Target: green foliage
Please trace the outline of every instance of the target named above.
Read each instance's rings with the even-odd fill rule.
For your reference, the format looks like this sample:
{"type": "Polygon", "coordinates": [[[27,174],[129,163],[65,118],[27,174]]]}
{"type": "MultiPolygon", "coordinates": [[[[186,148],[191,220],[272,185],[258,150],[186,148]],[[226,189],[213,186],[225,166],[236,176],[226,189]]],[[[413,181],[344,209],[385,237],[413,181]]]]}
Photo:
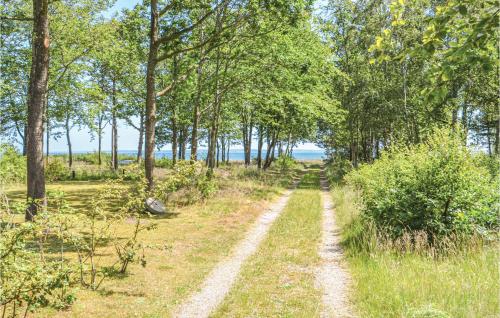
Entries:
{"type": "Polygon", "coordinates": [[[15,148],[9,145],[5,144],[0,144],[0,184],[14,183],[18,183],[25,182],[26,178],[26,159],[21,154],[17,152],[15,148]]]}
{"type": "Polygon", "coordinates": [[[48,182],[59,181],[66,180],[70,178],[70,173],[69,169],[64,161],[60,158],[55,157],[48,161],[48,163],[45,168],[45,177],[48,182]]]}
{"type": "Polygon", "coordinates": [[[63,245],[68,237],[69,229],[75,225],[74,218],[67,212],[68,206],[61,200],[54,200],[54,208],[50,211],[41,211],[35,222],[30,222],[19,224],[13,223],[13,213],[25,210],[22,205],[17,206],[15,211],[11,211],[6,197],[0,192],[0,291],[0,304],[3,308],[3,312],[12,314],[12,318],[16,316],[16,308],[21,308],[26,313],[40,307],[51,306],[61,309],[68,307],[75,299],[74,295],[68,290],[73,281],[72,275],[75,269],[65,261],[63,245]],[[55,249],[60,251],[56,257],[45,257],[47,245],[52,245],[55,249]]]}
{"type": "Polygon", "coordinates": [[[162,157],[164,158],[155,159],[155,167],[162,168],[171,168],[173,165],[173,161],[170,159],[166,157],[162,157]]]}
{"type": "Polygon", "coordinates": [[[381,158],[371,165],[365,165],[348,175],[347,181],[362,190],[363,213],[365,218],[394,237],[400,237],[407,231],[424,231],[430,239],[449,235],[453,233],[485,235],[498,228],[498,206],[499,198],[497,182],[492,182],[487,170],[476,163],[472,154],[463,144],[462,138],[455,133],[445,130],[436,130],[427,142],[414,146],[398,146],[384,152],[381,158]]]}
{"type": "Polygon", "coordinates": [[[328,179],[330,183],[336,183],[341,181],[345,175],[349,173],[353,168],[352,164],[350,161],[339,156],[336,156],[327,162],[325,171],[328,179]]]}
{"type": "Polygon", "coordinates": [[[182,190],[189,192],[184,194],[189,197],[189,201],[194,201],[199,198],[207,198],[215,192],[217,188],[217,184],[214,178],[208,178],[200,162],[196,162],[192,163],[188,161],[181,161],[176,164],[165,178],[159,182],[156,188],[156,196],[163,199],[166,203],[174,192],[182,190]]]}
{"type": "Polygon", "coordinates": [[[294,168],[296,167],[296,163],[292,156],[280,155],[276,160],[275,164],[278,166],[281,171],[289,170],[294,168]]]}

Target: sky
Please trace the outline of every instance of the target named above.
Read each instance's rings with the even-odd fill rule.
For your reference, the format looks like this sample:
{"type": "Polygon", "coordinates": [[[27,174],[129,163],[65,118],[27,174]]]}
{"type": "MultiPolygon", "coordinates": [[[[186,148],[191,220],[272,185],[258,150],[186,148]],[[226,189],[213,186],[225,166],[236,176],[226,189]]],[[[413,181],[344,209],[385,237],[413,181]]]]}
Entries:
{"type": "MultiPolygon", "coordinates": [[[[76,126],[70,133],[73,149],[75,152],[92,151],[97,150],[97,141],[94,137],[92,141],[92,139],[87,127],[83,127],[79,130],[76,126]]],[[[139,135],[138,131],[127,125],[122,119],[118,123],[118,150],[136,150],[137,148],[139,135]]],[[[134,5],[141,2],[141,0],[117,0],[113,7],[104,15],[109,17],[125,8],[133,8],[134,5]]],[[[64,135],[56,141],[51,137],[50,144],[50,152],[67,152],[67,143],[64,135]]],[[[102,147],[104,151],[109,151],[111,148],[111,128],[109,124],[105,129],[104,132],[102,147]]],[[[296,149],[307,150],[317,150],[321,149],[310,143],[304,143],[306,144],[298,145],[296,149]]],[[[163,149],[170,149],[171,145],[166,145],[163,149]]],[[[240,146],[234,146],[233,149],[240,149],[240,146]]]]}

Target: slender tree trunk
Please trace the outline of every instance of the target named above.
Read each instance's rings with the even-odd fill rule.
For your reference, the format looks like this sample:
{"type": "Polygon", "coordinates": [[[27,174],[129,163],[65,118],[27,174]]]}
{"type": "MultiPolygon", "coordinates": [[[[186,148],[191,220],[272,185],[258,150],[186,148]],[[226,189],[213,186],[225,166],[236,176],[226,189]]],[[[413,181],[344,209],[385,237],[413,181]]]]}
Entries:
{"type": "Polygon", "coordinates": [[[177,121],[176,117],[177,115],[175,111],[175,105],[174,107],[174,111],[172,115],[171,121],[172,127],[172,163],[175,165],[177,161],[177,156],[178,138],[177,125],[177,121]]]}
{"type": "Polygon", "coordinates": [[[22,136],[23,147],[22,152],[23,156],[26,156],[27,154],[27,125],[25,122],[24,127],[24,134],[22,136]]]}
{"type": "MultiPolygon", "coordinates": [[[[200,54],[197,69],[196,94],[193,110],[193,123],[191,141],[191,146],[190,161],[197,161],[198,139],[198,130],[200,118],[201,112],[200,114],[202,92],[203,78],[203,65],[205,58],[205,53],[204,48],[205,47],[201,46],[199,54],[200,54]]],[[[202,27],[200,30],[200,43],[203,43],[204,39],[204,31],[202,27]]]]}
{"type": "Polygon", "coordinates": [[[50,134],[50,125],[48,117],[46,117],[46,157],[45,160],[47,165],[48,163],[49,158],[50,134]]]}
{"type": "Polygon", "coordinates": [[[45,184],[43,154],[43,123],[44,101],[47,89],[49,58],[49,30],[48,7],[48,0],[33,0],[33,12],[32,61],[28,92],[28,127],[26,136],[27,138],[27,196],[28,206],[26,210],[25,219],[30,222],[37,213],[42,205],[46,205],[45,192],[45,184]]]}
{"type": "MultiPolygon", "coordinates": [[[[221,58],[220,47],[217,47],[217,50],[215,64],[215,70],[214,75],[215,81],[214,104],[214,108],[211,120],[210,137],[210,144],[208,158],[208,168],[207,174],[209,177],[213,176],[213,170],[216,164],[216,156],[217,140],[219,125],[221,103],[220,88],[220,82],[219,73],[221,64],[220,62],[221,58]]],[[[217,14],[216,23],[216,28],[220,30],[220,19],[219,14],[217,14]]]]}
{"type": "MultiPolygon", "coordinates": [[[[175,165],[177,161],[178,139],[178,120],[177,115],[178,117],[177,107],[178,109],[176,95],[174,90],[171,95],[172,117],[171,115],[172,135],[172,163],[175,165]]],[[[172,78],[174,83],[176,83],[178,78],[178,69],[177,56],[174,55],[172,69],[173,67],[173,74],[172,78]]]]}
{"type": "Polygon", "coordinates": [[[220,149],[220,145],[218,139],[216,142],[217,149],[216,150],[216,166],[218,169],[219,165],[220,149]]]}
{"type": "Polygon", "coordinates": [[[500,154],[500,117],[496,119],[495,124],[495,153],[498,157],[500,154]]]}
{"type": "Polygon", "coordinates": [[[159,15],[157,7],[157,0],[151,0],[150,42],[146,76],[146,127],[145,132],[146,136],[145,147],[145,173],[149,190],[153,189],[154,185],[153,172],[154,174],[154,158],[155,136],[156,112],[155,72],[158,52],[158,23],[159,15]]]}
{"type": "Polygon", "coordinates": [[[137,162],[140,163],[142,159],[142,154],[144,139],[144,114],[141,113],[140,119],[139,134],[138,147],[137,158],[137,162]]]}
{"type": "Polygon", "coordinates": [[[266,159],[263,168],[264,170],[270,167],[271,164],[274,159],[274,154],[277,141],[279,132],[277,131],[272,134],[271,142],[269,143],[268,144],[267,152],[266,153],[266,159]]]}
{"type": "Polygon", "coordinates": [[[102,149],[102,140],[103,124],[103,120],[102,115],[99,116],[98,125],[98,165],[101,166],[102,164],[102,155],[101,157],[102,149]]]}
{"type": "Polygon", "coordinates": [[[230,140],[228,140],[227,145],[226,161],[226,163],[229,163],[229,159],[230,147],[230,140]]]}
{"type": "Polygon", "coordinates": [[[117,113],[116,90],[116,81],[113,77],[112,84],[112,139],[113,137],[112,144],[112,166],[114,170],[118,169],[118,144],[117,121],[117,117],[116,113],[117,113]]]}
{"type": "Polygon", "coordinates": [[[262,167],[262,156],[263,138],[263,128],[261,124],[258,129],[258,140],[257,159],[257,163],[258,169],[261,169],[262,167]]]}
{"type": "Polygon", "coordinates": [[[226,143],[224,135],[222,135],[220,139],[221,149],[221,160],[224,164],[225,160],[225,157],[226,143]]]}
{"type": "Polygon", "coordinates": [[[72,145],[70,135],[70,129],[71,131],[70,122],[70,114],[68,113],[66,114],[65,123],[66,137],[67,141],[68,151],[68,164],[69,168],[72,168],[73,160],[72,149],[72,145]]]}
{"type": "Polygon", "coordinates": [[[184,128],[183,131],[183,137],[181,147],[181,159],[184,160],[186,159],[186,145],[188,137],[188,128],[184,128]]]}

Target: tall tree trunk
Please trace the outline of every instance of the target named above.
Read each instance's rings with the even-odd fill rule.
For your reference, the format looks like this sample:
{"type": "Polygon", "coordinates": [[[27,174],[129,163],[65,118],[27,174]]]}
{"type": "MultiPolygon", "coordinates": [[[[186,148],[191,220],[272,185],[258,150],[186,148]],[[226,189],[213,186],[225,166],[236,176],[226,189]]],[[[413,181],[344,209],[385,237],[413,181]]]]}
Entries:
{"type": "Polygon", "coordinates": [[[177,154],[178,160],[181,160],[182,155],[182,151],[183,135],[183,130],[184,129],[180,128],[178,134],[178,149],[177,154]]]}
{"type": "Polygon", "coordinates": [[[188,137],[188,128],[186,127],[184,128],[183,129],[183,134],[182,132],[183,137],[181,147],[181,152],[180,150],[181,155],[181,159],[184,160],[186,159],[186,145],[188,137]]]}
{"type": "Polygon", "coordinates": [[[24,132],[22,136],[23,147],[22,152],[23,156],[26,156],[27,154],[27,133],[28,127],[27,129],[27,125],[25,122],[24,127],[24,132]]]}
{"type": "MultiPolygon", "coordinates": [[[[198,63],[197,68],[196,93],[193,110],[193,123],[191,141],[191,146],[190,161],[197,161],[198,139],[198,130],[201,112],[200,113],[202,92],[203,76],[203,65],[205,58],[205,51],[203,45],[200,48],[200,54],[198,63]]],[[[200,43],[203,43],[204,39],[204,31],[202,27],[200,30],[200,43]]]]}
{"type": "Polygon", "coordinates": [[[144,115],[142,112],[140,118],[139,134],[138,147],[137,158],[137,162],[140,163],[142,159],[142,154],[144,139],[144,115]]]}
{"type": "Polygon", "coordinates": [[[263,168],[264,170],[270,167],[271,164],[274,159],[274,154],[277,141],[278,137],[279,131],[275,131],[277,132],[273,132],[272,135],[271,142],[269,143],[268,144],[266,155],[266,159],[263,168]]]}
{"type": "MultiPolygon", "coordinates": [[[[178,118],[177,109],[178,107],[176,98],[175,89],[171,94],[171,98],[172,114],[171,118],[172,132],[172,163],[175,165],[177,161],[178,139],[178,118]]],[[[174,83],[176,83],[178,78],[178,69],[177,56],[173,56],[173,64],[172,66],[173,70],[173,74],[172,78],[174,83]]]]}
{"type": "Polygon", "coordinates": [[[221,160],[224,164],[225,160],[225,155],[226,145],[226,141],[224,135],[222,135],[220,139],[221,149],[221,160]]]}
{"type": "Polygon", "coordinates": [[[174,111],[171,118],[172,130],[172,163],[175,165],[177,161],[177,156],[178,138],[177,125],[177,121],[176,117],[177,115],[175,111],[175,105],[174,107],[174,111]]]}
{"type": "Polygon", "coordinates": [[[103,125],[103,118],[102,113],[100,116],[99,114],[98,125],[98,165],[101,166],[102,164],[102,155],[101,157],[102,151],[102,143],[103,125]]]}
{"type": "Polygon", "coordinates": [[[257,159],[257,163],[258,169],[261,169],[262,167],[262,156],[263,138],[263,128],[261,124],[258,129],[258,140],[257,159]]]}
{"type": "Polygon", "coordinates": [[[116,91],[116,81],[113,77],[112,84],[112,167],[114,170],[118,169],[118,143],[117,145],[118,140],[117,127],[117,116],[116,111],[117,113],[116,91]]]}
{"type": "Polygon", "coordinates": [[[251,165],[251,146],[253,131],[253,123],[254,122],[250,121],[247,138],[245,152],[245,165],[247,166],[251,165]]]}
{"type": "Polygon", "coordinates": [[[46,117],[46,159],[45,157],[46,164],[48,164],[49,156],[50,133],[50,123],[48,117],[46,117]]]}
{"type": "Polygon", "coordinates": [[[216,166],[218,169],[219,165],[220,149],[220,145],[218,139],[216,142],[216,166]]]}
{"type": "MultiPolygon", "coordinates": [[[[215,80],[214,101],[214,108],[211,120],[210,137],[210,144],[208,158],[208,168],[207,175],[211,178],[213,175],[213,170],[216,164],[216,152],[218,131],[219,127],[220,113],[221,103],[220,86],[220,82],[219,74],[221,63],[221,58],[220,47],[217,47],[217,51],[216,55],[214,76],[215,80]]],[[[220,28],[220,17],[218,13],[216,20],[216,27],[218,31],[220,28]]]]}
{"type": "Polygon", "coordinates": [[[42,205],[46,205],[45,192],[45,184],[43,154],[43,123],[44,101],[47,89],[49,58],[49,46],[50,42],[49,37],[48,0],[33,0],[33,13],[32,60],[28,92],[28,103],[27,144],[27,196],[28,206],[26,210],[25,219],[30,222],[40,209],[42,205]]]}
{"type": "Polygon", "coordinates": [[[157,0],[151,0],[150,42],[146,76],[146,127],[145,132],[146,136],[145,147],[145,173],[149,190],[153,189],[154,185],[153,172],[154,174],[154,158],[155,136],[156,112],[155,72],[157,63],[158,47],[158,23],[159,15],[157,7],[157,0]]]}
{"type": "Polygon", "coordinates": [[[496,119],[495,124],[495,153],[498,157],[500,154],[500,116],[496,119]]]}
{"type": "Polygon", "coordinates": [[[67,141],[68,151],[68,164],[69,168],[72,168],[73,161],[72,150],[72,145],[70,135],[70,129],[71,131],[70,122],[70,116],[69,111],[66,115],[65,122],[66,137],[67,141]]]}

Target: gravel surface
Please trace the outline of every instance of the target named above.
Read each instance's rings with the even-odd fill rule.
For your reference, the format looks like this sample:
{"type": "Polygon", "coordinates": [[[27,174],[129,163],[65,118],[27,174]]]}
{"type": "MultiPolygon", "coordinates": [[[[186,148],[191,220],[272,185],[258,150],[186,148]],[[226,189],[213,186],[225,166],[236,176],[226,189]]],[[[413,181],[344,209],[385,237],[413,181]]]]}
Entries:
{"type": "Polygon", "coordinates": [[[343,253],[340,244],[340,234],[333,215],[334,209],[327,181],[323,174],[321,180],[323,208],[323,219],[322,230],[323,234],[319,252],[322,262],[316,273],[316,284],[322,291],[322,299],[323,305],[321,317],[337,317],[355,317],[349,305],[348,294],[348,288],[350,281],[349,273],[345,269],[343,265],[343,253]]]}
{"type": "Polygon", "coordinates": [[[231,257],[219,263],[212,271],[201,286],[200,290],[193,294],[186,302],[182,304],[174,315],[174,317],[193,318],[198,318],[209,317],[210,313],[222,302],[236,280],[243,264],[248,257],[255,253],[259,245],[265,237],[270,227],[279,216],[284,209],[293,190],[287,190],[284,195],[263,214],[257,220],[254,225],[245,236],[245,237],[236,247],[231,257]]]}

